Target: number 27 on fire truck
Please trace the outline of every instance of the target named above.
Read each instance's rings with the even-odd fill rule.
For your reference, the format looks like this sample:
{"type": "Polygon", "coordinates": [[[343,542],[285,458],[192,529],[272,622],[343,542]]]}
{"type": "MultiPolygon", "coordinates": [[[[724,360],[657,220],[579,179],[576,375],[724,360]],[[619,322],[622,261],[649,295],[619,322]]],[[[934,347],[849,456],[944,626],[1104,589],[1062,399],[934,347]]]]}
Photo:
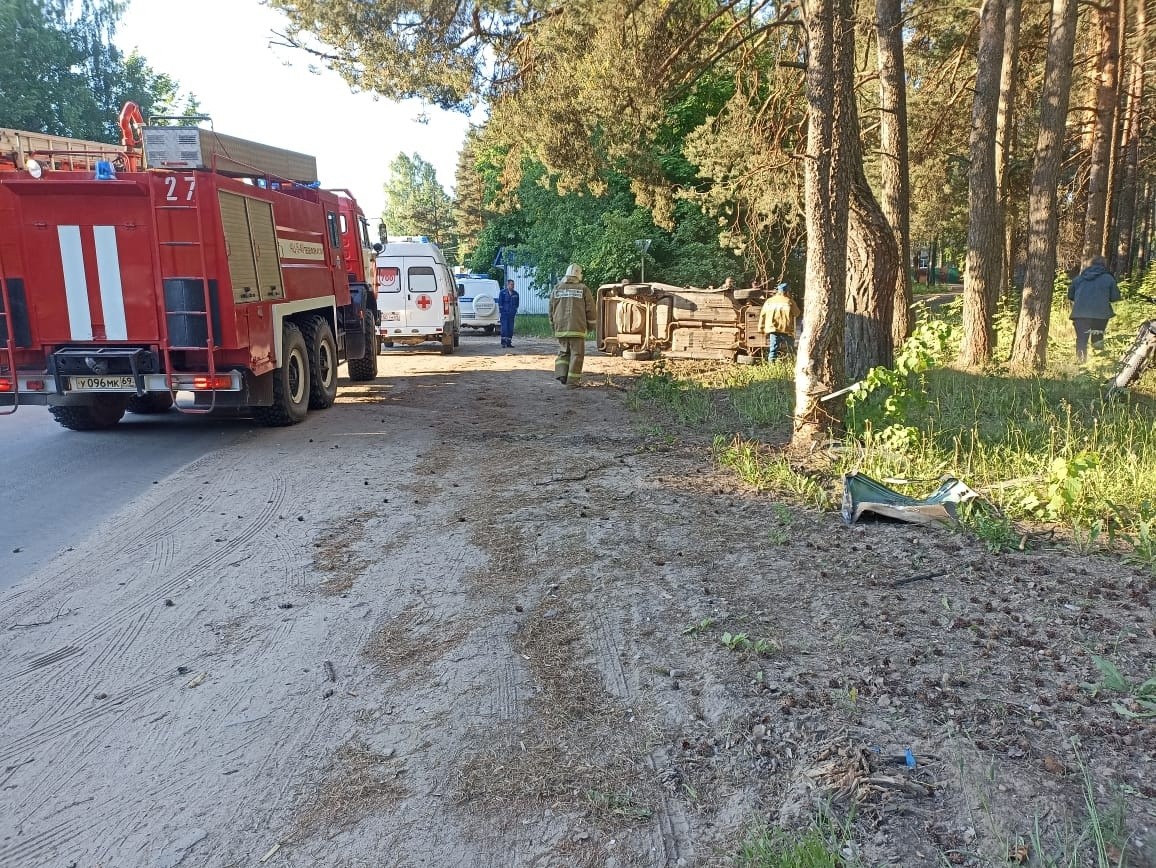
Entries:
{"type": "Polygon", "coordinates": [[[291,425],[335,402],[340,362],[346,361],[351,381],[373,380],[377,374],[372,255],[365,218],[351,193],[319,189],[313,157],[219,134],[203,127],[146,125],[131,102],[121,114],[121,147],[0,129],[0,415],[26,404],[46,405],[60,424],[78,431],[114,426],[125,413],[206,412],[225,407],[239,408],[267,425],[291,425]]]}

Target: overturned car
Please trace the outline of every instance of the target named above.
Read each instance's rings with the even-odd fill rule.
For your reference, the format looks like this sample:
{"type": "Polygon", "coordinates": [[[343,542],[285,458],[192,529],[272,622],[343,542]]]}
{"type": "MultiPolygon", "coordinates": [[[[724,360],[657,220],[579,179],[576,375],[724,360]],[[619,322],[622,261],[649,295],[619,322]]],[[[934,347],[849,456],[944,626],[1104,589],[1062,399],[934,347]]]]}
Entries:
{"type": "Polygon", "coordinates": [[[622,283],[601,285],[597,293],[597,346],[600,351],[630,360],[648,360],[660,357],[683,359],[716,359],[749,364],[766,354],[767,336],[758,330],[759,311],[768,293],[761,287],[702,289],[659,283],[622,283]]]}

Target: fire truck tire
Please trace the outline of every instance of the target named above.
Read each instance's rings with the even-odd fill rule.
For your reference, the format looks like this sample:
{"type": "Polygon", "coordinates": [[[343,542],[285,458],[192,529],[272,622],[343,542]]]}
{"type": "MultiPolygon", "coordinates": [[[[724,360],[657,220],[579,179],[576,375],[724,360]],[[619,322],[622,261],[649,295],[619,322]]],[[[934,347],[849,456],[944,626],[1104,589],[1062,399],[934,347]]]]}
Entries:
{"type": "MultiPolygon", "coordinates": [[[[366,355],[359,359],[348,359],[347,364],[349,379],[355,382],[364,382],[376,379],[378,372],[378,355],[375,349],[375,329],[371,319],[367,318],[365,328],[365,337],[366,355]]],[[[388,342],[386,346],[392,346],[392,342],[388,342]]]]}
{"type": "Polygon", "coordinates": [[[49,407],[50,412],[58,423],[68,429],[78,431],[87,431],[107,429],[117,424],[124,415],[126,404],[122,399],[105,398],[96,400],[92,404],[49,407]]]}
{"type": "Polygon", "coordinates": [[[308,349],[300,330],[294,323],[286,322],[283,328],[283,364],[269,375],[273,377],[273,403],[269,406],[253,407],[254,418],[261,424],[272,427],[286,426],[300,423],[308,413],[310,388],[308,349]]]}
{"type": "Polygon", "coordinates": [[[167,413],[173,407],[173,398],[170,392],[150,392],[143,396],[135,396],[129,399],[126,410],[130,413],[138,415],[153,415],[167,413]]]}
{"type": "Polygon", "coordinates": [[[338,360],[335,340],[332,329],[327,319],[321,316],[317,316],[306,319],[299,325],[307,347],[310,378],[309,410],[326,409],[333,405],[337,395],[338,375],[338,360]]]}

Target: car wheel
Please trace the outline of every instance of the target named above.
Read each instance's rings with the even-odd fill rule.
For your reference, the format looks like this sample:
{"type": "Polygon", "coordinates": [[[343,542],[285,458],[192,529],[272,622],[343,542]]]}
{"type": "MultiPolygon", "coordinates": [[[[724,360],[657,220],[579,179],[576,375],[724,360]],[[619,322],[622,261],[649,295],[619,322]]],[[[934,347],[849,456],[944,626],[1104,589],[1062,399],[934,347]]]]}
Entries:
{"type": "MultiPolygon", "coordinates": [[[[338,365],[336,343],[331,326],[324,317],[316,316],[307,319],[300,325],[308,351],[310,374],[310,409],[325,409],[333,405],[336,399],[338,384],[338,365]]],[[[366,347],[372,347],[371,341],[366,347]]]]}
{"type": "Polygon", "coordinates": [[[80,431],[89,431],[106,429],[115,426],[125,414],[127,401],[119,398],[96,398],[90,404],[78,405],[54,406],[49,408],[51,414],[60,425],[71,430],[80,431]]]}
{"type": "Polygon", "coordinates": [[[254,407],[254,418],[262,424],[272,427],[289,426],[303,421],[308,411],[310,388],[308,349],[300,330],[295,323],[286,322],[283,328],[283,357],[280,367],[269,374],[273,377],[273,402],[270,406],[254,407]]]}
{"type": "Polygon", "coordinates": [[[622,353],[622,359],[630,361],[650,361],[653,357],[652,353],[648,351],[644,351],[624,350],[622,353]]]}
{"type": "Polygon", "coordinates": [[[732,295],[735,300],[751,300],[760,298],[764,295],[764,291],[760,289],[746,288],[748,289],[737,289],[732,291],[732,295]]]}
{"type": "Polygon", "coordinates": [[[350,380],[354,382],[365,382],[374,380],[378,374],[378,354],[372,350],[374,335],[374,327],[371,319],[367,318],[364,323],[366,354],[362,359],[347,359],[347,368],[350,380]]]}

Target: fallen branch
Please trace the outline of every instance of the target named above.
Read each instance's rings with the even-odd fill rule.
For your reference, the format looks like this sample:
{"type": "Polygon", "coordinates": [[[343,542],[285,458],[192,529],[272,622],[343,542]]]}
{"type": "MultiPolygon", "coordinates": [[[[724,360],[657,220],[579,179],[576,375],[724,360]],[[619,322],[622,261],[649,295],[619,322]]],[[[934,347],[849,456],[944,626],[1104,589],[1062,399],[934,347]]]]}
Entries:
{"type": "Polygon", "coordinates": [[[49,624],[62,617],[66,617],[76,613],[78,610],[69,608],[66,612],[62,606],[55,615],[45,620],[26,623],[14,623],[8,627],[9,630],[19,628],[28,628],[45,625],[49,624]]]}
{"type": "Polygon", "coordinates": [[[947,574],[943,571],[934,571],[932,572],[924,573],[911,576],[897,580],[893,583],[893,587],[898,587],[922,581],[940,577],[947,574]]]}

